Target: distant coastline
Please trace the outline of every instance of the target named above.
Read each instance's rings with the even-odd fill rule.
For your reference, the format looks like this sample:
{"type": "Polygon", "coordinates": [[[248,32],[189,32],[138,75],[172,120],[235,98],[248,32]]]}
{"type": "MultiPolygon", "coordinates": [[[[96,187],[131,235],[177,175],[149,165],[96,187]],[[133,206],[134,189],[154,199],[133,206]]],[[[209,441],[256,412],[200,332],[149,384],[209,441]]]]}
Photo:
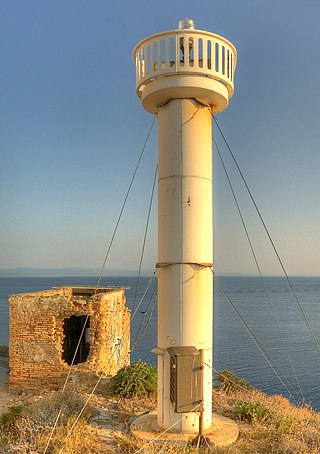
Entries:
{"type": "MultiPolygon", "coordinates": [[[[0,269],[0,277],[64,277],[75,276],[79,277],[84,276],[99,276],[101,270],[97,268],[46,268],[24,267],[17,267],[19,268],[0,269]]],[[[104,275],[115,277],[137,276],[137,271],[128,269],[107,269],[104,273],[104,275]]],[[[154,272],[150,270],[142,270],[141,275],[144,276],[149,276],[154,272]]]]}

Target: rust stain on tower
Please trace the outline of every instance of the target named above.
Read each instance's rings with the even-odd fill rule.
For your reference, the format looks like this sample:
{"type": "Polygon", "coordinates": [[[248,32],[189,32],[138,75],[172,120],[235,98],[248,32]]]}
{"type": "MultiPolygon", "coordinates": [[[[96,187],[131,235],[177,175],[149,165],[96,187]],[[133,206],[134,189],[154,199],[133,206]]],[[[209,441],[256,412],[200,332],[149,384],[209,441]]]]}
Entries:
{"type": "Polygon", "coordinates": [[[9,301],[10,309],[9,383],[10,387],[28,388],[28,390],[36,390],[61,386],[72,367],[72,371],[79,372],[92,372],[108,376],[113,375],[122,367],[129,364],[130,334],[130,312],[126,305],[124,287],[101,287],[97,289],[89,287],[61,287],[50,290],[31,293],[10,295],[9,301]]]}

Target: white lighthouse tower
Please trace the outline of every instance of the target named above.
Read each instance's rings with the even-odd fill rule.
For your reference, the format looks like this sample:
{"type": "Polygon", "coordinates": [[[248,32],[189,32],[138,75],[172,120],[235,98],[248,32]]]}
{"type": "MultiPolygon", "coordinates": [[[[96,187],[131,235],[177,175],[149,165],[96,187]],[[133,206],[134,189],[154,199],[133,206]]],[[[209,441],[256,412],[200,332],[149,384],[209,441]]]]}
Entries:
{"type": "Polygon", "coordinates": [[[136,90],[144,108],[158,117],[158,297],[158,346],[154,351],[158,356],[158,396],[157,425],[159,429],[179,433],[196,434],[199,429],[199,416],[204,431],[210,430],[212,423],[212,369],[213,322],[213,241],[212,196],[212,115],[225,110],[234,91],[234,73],[236,65],[236,49],[229,41],[222,37],[206,31],[196,30],[191,19],[180,20],[178,29],[156,34],[143,40],[135,47],[134,56],[136,67],[136,90]]]}

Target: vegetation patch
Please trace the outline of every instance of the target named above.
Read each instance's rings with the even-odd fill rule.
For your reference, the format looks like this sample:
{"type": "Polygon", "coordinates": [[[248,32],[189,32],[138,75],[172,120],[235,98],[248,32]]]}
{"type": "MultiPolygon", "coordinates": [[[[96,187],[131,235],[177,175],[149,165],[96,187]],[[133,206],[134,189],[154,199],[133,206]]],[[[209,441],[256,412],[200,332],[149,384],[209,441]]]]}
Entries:
{"type": "Polygon", "coordinates": [[[11,440],[15,440],[14,427],[16,419],[20,416],[23,410],[23,406],[21,405],[19,406],[12,406],[8,408],[7,412],[0,416],[0,446],[7,444],[11,440]]]}
{"type": "Polygon", "coordinates": [[[271,410],[258,402],[254,403],[246,401],[239,401],[235,404],[234,413],[234,418],[251,423],[264,421],[265,422],[271,420],[273,414],[271,410]]]}
{"type": "Polygon", "coordinates": [[[278,395],[269,396],[248,384],[228,371],[222,371],[223,375],[220,386],[213,390],[213,407],[215,412],[225,415],[238,421],[240,428],[240,435],[237,441],[229,448],[221,448],[217,452],[214,448],[213,452],[239,454],[257,453],[262,454],[281,454],[285,453],[314,454],[320,454],[320,415],[306,406],[299,407],[292,405],[288,399],[278,395]],[[227,377],[231,377],[228,385],[227,377]]]}
{"type": "Polygon", "coordinates": [[[157,369],[153,366],[140,361],[139,361],[129,366],[127,366],[118,371],[116,375],[110,379],[110,383],[113,394],[119,397],[128,398],[150,396],[155,394],[157,390],[157,369]]]}
{"type": "Polygon", "coordinates": [[[224,370],[219,372],[218,373],[218,377],[219,385],[220,389],[221,389],[227,393],[229,392],[233,392],[239,390],[254,390],[254,387],[246,380],[244,378],[238,377],[232,372],[228,370],[224,370]]]}

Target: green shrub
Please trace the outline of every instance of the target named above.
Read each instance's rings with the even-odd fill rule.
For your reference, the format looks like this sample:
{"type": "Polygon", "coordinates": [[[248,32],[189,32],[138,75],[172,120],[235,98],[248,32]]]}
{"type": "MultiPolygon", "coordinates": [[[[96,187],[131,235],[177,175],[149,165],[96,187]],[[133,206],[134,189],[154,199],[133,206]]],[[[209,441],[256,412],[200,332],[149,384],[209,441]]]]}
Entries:
{"type": "Polygon", "coordinates": [[[234,410],[234,416],[242,421],[249,422],[251,424],[255,422],[261,422],[262,420],[267,421],[271,419],[272,415],[272,411],[268,408],[260,404],[259,402],[254,404],[250,402],[242,401],[237,401],[234,410]]]}
{"type": "Polygon", "coordinates": [[[12,406],[8,408],[8,411],[0,416],[0,427],[1,429],[5,429],[9,427],[17,417],[21,414],[24,407],[21,405],[17,406],[12,406]]]}
{"type": "Polygon", "coordinates": [[[6,444],[10,440],[15,438],[14,424],[17,419],[21,414],[24,408],[21,404],[20,406],[12,406],[8,408],[7,412],[0,416],[0,445],[6,444]]]}
{"type": "Polygon", "coordinates": [[[235,374],[228,370],[226,370],[218,372],[218,378],[220,386],[220,388],[226,392],[226,393],[239,390],[253,390],[254,388],[250,383],[243,378],[237,377],[235,374]]]}
{"type": "Polygon", "coordinates": [[[294,430],[297,425],[297,420],[296,422],[293,418],[287,417],[280,415],[275,415],[272,421],[273,425],[279,433],[284,434],[291,434],[294,430]]]}
{"type": "Polygon", "coordinates": [[[123,367],[114,377],[112,377],[110,382],[113,393],[117,396],[126,398],[130,398],[138,396],[149,396],[156,393],[157,387],[157,369],[153,366],[145,363],[140,360],[130,366],[123,367]]]}

